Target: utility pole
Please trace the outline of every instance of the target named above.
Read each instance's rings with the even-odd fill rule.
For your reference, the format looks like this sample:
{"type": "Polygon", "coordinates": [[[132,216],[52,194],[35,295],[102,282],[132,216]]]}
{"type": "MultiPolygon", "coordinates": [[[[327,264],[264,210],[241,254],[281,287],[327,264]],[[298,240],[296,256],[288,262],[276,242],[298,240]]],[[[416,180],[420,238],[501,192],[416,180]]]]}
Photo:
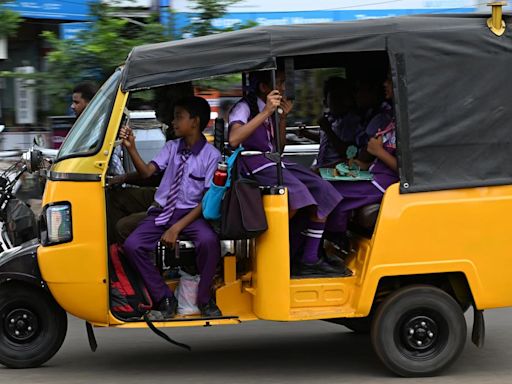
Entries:
{"type": "Polygon", "coordinates": [[[156,14],[158,18],[159,21],[160,19],[160,13],[161,15],[160,8],[160,0],[151,0],[151,4],[150,9],[152,14],[156,14]]]}

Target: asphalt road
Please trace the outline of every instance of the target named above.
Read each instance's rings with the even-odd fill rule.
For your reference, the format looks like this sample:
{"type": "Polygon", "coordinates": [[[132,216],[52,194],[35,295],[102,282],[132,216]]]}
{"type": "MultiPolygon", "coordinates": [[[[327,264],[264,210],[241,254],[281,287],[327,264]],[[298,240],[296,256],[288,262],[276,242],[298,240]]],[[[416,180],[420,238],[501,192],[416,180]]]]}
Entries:
{"type": "MultiPolygon", "coordinates": [[[[73,383],[138,383],[180,383],[224,383],[262,384],[267,383],[401,383],[479,383],[512,383],[512,308],[486,312],[487,336],[485,348],[479,350],[468,341],[466,348],[460,359],[442,377],[417,379],[399,379],[390,374],[381,364],[374,354],[368,337],[356,335],[341,326],[323,322],[285,323],[255,322],[232,326],[176,329],[168,332],[178,340],[190,344],[194,350],[190,352],[171,346],[147,330],[96,329],[96,335],[99,347],[96,353],[90,352],[83,322],[70,317],[67,339],[59,353],[43,367],[29,370],[11,370],[0,367],[0,384],[73,383]]],[[[468,327],[473,323],[468,318],[468,327]]]]}

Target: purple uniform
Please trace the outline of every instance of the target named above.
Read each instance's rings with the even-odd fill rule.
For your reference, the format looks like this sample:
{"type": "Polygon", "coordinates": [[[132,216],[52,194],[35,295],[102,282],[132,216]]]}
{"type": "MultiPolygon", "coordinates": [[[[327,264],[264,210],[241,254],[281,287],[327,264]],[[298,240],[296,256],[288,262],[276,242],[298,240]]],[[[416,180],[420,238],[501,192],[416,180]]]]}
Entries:
{"type": "MultiPolygon", "coordinates": [[[[287,187],[289,195],[289,206],[291,210],[297,210],[309,206],[317,206],[317,216],[325,219],[341,200],[341,196],[330,184],[308,169],[297,164],[289,162],[283,162],[283,184],[287,187]]],[[[242,173],[251,174],[262,185],[276,185],[277,179],[276,164],[262,155],[242,157],[241,166],[242,173]]],[[[274,151],[273,142],[274,132],[270,118],[261,125],[241,144],[245,150],[253,150],[265,152],[274,151]]],[[[231,111],[229,117],[229,129],[236,123],[243,125],[250,121],[250,107],[245,101],[240,101],[231,111]]],[[[265,103],[258,98],[258,105],[260,113],[265,107],[265,103]]]]}
{"type": "MultiPolygon", "coordinates": [[[[352,143],[355,143],[357,135],[361,129],[360,126],[360,117],[351,113],[349,113],[342,117],[336,117],[331,114],[327,114],[327,119],[331,124],[331,128],[333,132],[340,140],[348,145],[352,143]]],[[[316,167],[318,168],[340,162],[346,159],[345,154],[340,154],[333,145],[329,139],[328,135],[322,130],[320,130],[320,144],[316,167]]]]}
{"type": "MultiPolygon", "coordinates": [[[[219,151],[211,145],[207,144],[204,135],[200,140],[192,149],[192,155],[185,164],[184,175],[176,204],[177,209],[195,208],[201,200],[205,189],[209,188],[211,180],[221,158],[219,151]]],[[[152,161],[159,171],[164,171],[163,176],[158,189],[155,194],[155,201],[162,207],[165,205],[173,183],[181,160],[179,154],[184,149],[185,145],[184,140],[179,139],[168,141],[165,145],[152,161]]]]}
{"type": "MultiPolygon", "coordinates": [[[[356,143],[359,148],[367,147],[366,146],[368,142],[369,138],[375,136],[379,129],[381,130],[385,128],[394,118],[394,114],[393,110],[391,106],[388,102],[383,102],[380,107],[377,113],[370,120],[364,130],[360,130],[357,135],[356,139],[356,143]]],[[[371,111],[369,114],[371,115],[371,111]]]]}
{"type": "MultiPolygon", "coordinates": [[[[326,229],[332,232],[346,232],[347,226],[351,211],[366,205],[380,203],[387,187],[399,181],[397,173],[380,160],[376,159],[370,167],[373,177],[373,181],[347,182],[339,181],[331,182],[334,186],[343,197],[341,203],[337,206],[329,217],[326,224],[326,229]]],[[[387,131],[383,136],[383,145],[385,150],[394,156],[396,152],[396,138],[395,123],[391,109],[385,108],[382,112],[374,117],[367,127],[367,132],[372,133],[372,137],[380,130],[387,131]]]]}
{"type": "MultiPolygon", "coordinates": [[[[164,225],[156,225],[155,220],[164,208],[172,188],[176,188],[174,182],[181,159],[180,154],[185,147],[185,143],[183,139],[169,141],[160,152],[152,161],[164,175],[155,196],[156,206],[149,209],[147,218],[143,220],[135,230],[127,239],[124,244],[125,253],[132,264],[139,272],[154,302],[158,304],[164,298],[171,297],[172,293],[156,268],[150,255],[156,249],[156,244],[165,231],[200,204],[205,189],[208,188],[221,156],[218,150],[208,143],[203,135],[200,140],[190,149],[191,154],[186,161],[176,203],[176,208],[168,222],[164,225]]],[[[196,263],[201,277],[198,289],[198,304],[206,304],[210,298],[210,291],[217,264],[220,258],[220,245],[218,237],[211,227],[203,218],[199,218],[185,228],[181,233],[195,243],[196,251],[196,263]]]]}

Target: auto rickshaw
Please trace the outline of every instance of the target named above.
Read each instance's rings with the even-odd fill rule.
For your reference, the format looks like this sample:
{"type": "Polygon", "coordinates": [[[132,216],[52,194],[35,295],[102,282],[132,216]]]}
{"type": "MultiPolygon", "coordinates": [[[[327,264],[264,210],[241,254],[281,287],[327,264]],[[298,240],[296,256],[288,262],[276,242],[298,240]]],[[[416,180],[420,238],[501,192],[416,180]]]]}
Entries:
{"type": "MultiPolygon", "coordinates": [[[[493,18],[480,14],[414,16],[340,23],[263,27],[134,48],[123,66],[109,78],[71,130],[47,174],[40,225],[40,239],[0,254],[0,364],[17,368],[41,366],[58,351],[66,335],[66,312],[86,321],[91,347],[95,347],[93,327],[130,328],[166,328],[232,325],[255,320],[284,321],[328,320],[361,332],[370,332],[376,354],[389,369],[401,376],[432,376],[448,366],[459,356],[466,342],[465,310],[474,307],[473,342],[481,348],[484,341],[484,310],[512,306],[512,245],[508,240],[512,224],[506,212],[512,211],[512,143],[509,126],[512,119],[510,102],[512,53],[511,17],[501,15],[501,2],[493,5],[493,18]],[[350,250],[345,260],[353,276],[291,279],[288,234],[289,228],[287,194],[276,174],[276,185],[261,190],[269,229],[252,241],[224,241],[221,281],[214,294],[224,316],[220,318],[187,317],[149,323],[139,319],[125,322],[113,315],[110,306],[109,273],[107,232],[109,180],[107,172],[130,95],[137,91],[175,83],[236,73],[277,69],[277,60],[284,60],[288,78],[298,69],[334,67],[341,63],[352,68],[368,62],[389,61],[394,89],[398,139],[400,182],[388,188],[380,205],[359,214],[372,223],[364,230],[350,230],[350,250]]],[[[30,163],[36,169],[38,160],[35,151],[30,163]]]]}

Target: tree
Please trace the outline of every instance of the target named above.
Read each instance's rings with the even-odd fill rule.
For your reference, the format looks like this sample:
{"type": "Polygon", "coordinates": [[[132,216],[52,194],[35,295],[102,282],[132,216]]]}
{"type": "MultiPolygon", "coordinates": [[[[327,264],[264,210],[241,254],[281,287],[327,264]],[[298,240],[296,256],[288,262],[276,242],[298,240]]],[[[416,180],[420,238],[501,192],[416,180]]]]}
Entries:
{"type": "Polygon", "coordinates": [[[0,38],[11,36],[15,34],[21,21],[21,17],[18,13],[5,8],[4,5],[7,1],[5,0],[0,0],[0,21],[1,19],[0,28],[0,38]]]}
{"type": "MultiPolygon", "coordinates": [[[[190,22],[188,26],[183,29],[183,33],[195,37],[208,35],[223,32],[253,27],[258,25],[253,20],[243,24],[237,24],[229,28],[218,28],[213,25],[214,20],[222,18],[226,14],[228,7],[241,1],[242,0],[195,0],[195,6],[191,7],[198,14],[190,22]]],[[[196,81],[195,84],[201,88],[210,88],[222,90],[231,89],[237,87],[241,82],[241,75],[227,75],[212,79],[205,79],[196,81]]]]}
{"type": "Polygon", "coordinates": [[[192,36],[203,36],[220,32],[226,29],[220,29],[213,26],[213,21],[222,17],[226,14],[228,7],[240,1],[241,0],[196,0],[195,5],[191,8],[197,13],[197,17],[193,18],[188,26],[184,30],[183,32],[192,36]]]}
{"type": "Polygon", "coordinates": [[[66,112],[69,104],[69,96],[72,89],[75,85],[83,81],[88,80],[101,84],[122,64],[133,47],[144,44],[161,42],[167,39],[165,29],[155,17],[145,23],[134,23],[122,18],[114,16],[113,8],[98,1],[97,3],[90,3],[91,22],[89,28],[77,34],[76,38],[64,40],[59,38],[55,33],[47,31],[42,33],[43,38],[48,41],[52,48],[47,57],[48,66],[46,71],[29,75],[23,75],[11,72],[1,72],[0,76],[7,77],[24,78],[36,80],[36,87],[44,91],[45,97],[49,97],[51,101],[51,114],[62,114],[66,112]]]}

